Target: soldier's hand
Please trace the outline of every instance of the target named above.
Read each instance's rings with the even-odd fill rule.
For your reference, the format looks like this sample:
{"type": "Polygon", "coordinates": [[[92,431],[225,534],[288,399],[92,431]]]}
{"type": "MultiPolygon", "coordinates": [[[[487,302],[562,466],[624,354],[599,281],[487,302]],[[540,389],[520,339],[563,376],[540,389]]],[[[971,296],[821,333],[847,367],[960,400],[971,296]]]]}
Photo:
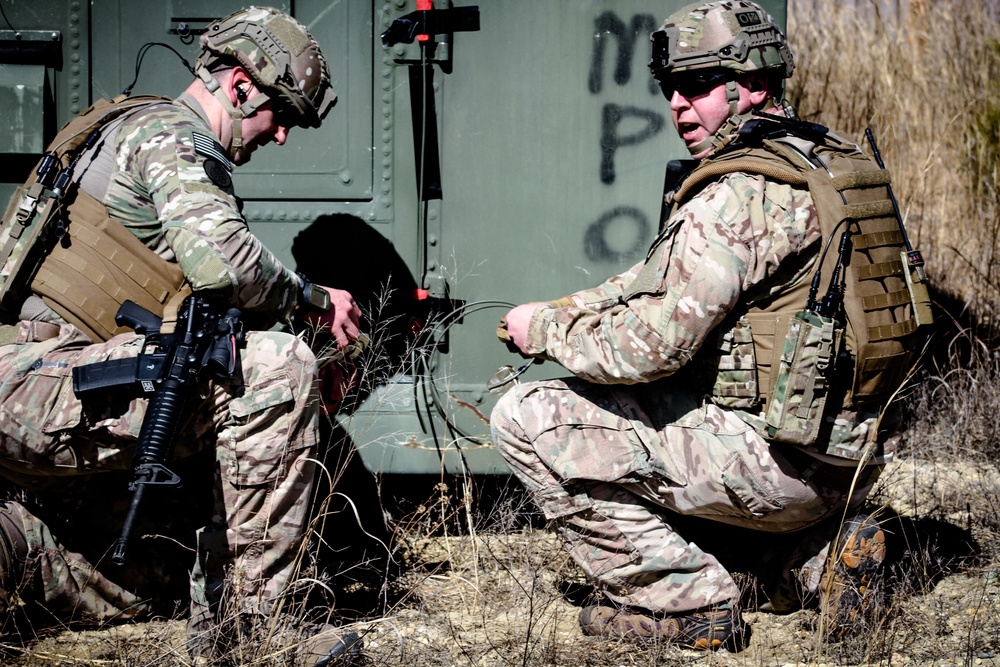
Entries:
{"type": "Polygon", "coordinates": [[[304,315],[307,322],[321,330],[329,331],[337,342],[339,348],[343,349],[352,341],[357,339],[360,334],[360,321],[361,313],[360,309],[349,292],[342,290],[316,285],[315,287],[324,289],[329,293],[331,302],[329,310],[325,312],[310,312],[304,315]]]}
{"type": "Polygon", "coordinates": [[[514,308],[507,313],[503,319],[506,323],[506,329],[512,343],[521,352],[526,354],[528,332],[528,328],[530,321],[532,315],[537,308],[548,305],[544,302],[530,302],[532,303],[523,304],[514,308]]]}

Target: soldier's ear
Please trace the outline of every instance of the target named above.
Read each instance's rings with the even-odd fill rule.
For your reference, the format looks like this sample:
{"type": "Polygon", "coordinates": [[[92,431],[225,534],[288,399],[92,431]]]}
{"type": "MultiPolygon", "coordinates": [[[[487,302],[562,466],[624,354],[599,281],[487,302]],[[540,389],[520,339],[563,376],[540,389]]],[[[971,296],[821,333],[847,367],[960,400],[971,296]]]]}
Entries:
{"type": "Polygon", "coordinates": [[[253,83],[251,78],[242,67],[236,66],[232,70],[230,83],[238,105],[246,102],[252,89],[253,83]]]}
{"type": "Polygon", "coordinates": [[[748,90],[751,105],[755,107],[764,103],[769,98],[769,83],[767,78],[758,74],[752,74],[745,79],[743,84],[748,90]]]}

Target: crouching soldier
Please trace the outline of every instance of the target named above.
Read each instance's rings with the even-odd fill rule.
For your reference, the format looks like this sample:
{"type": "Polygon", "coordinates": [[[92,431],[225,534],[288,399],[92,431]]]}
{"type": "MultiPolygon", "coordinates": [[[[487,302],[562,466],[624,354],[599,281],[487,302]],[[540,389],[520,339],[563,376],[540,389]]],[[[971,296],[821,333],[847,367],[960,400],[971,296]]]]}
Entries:
{"type": "Polygon", "coordinates": [[[294,127],[318,127],[337,101],[321,48],[302,24],[279,10],[250,7],[210,24],[201,39],[195,79],[177,99],[145,97],[100,101],[61,131],[36,175],[14,197],[1,238],[5,323],[0,329],[0,475],[33,502],[9,500],[0,509],[0,583],[7,606],[51,623],[98,623],[146,618],[161,612],[169,588],[162,572],[143,571],[145,540],[134,538],[124,566],[112,565],[108,533],[120,529],[124,511],[103,511],[109,471],[131,471],[149,400],[138,393],[92,392],[81,398],[73,391],[73,371],[89,364],[136,358],[148,344],[146,337],[117,326],[114,317],[123,301],[133,301],[166,320],[183,308],[188,293],[240,311],[246,333],[231,376],[202,381],[188,396],[174,451],[176,460],[204,452],[214,473],[185,480],[184,494],[206,494],[212,509],[184,540],[197,546],[190,577],[189,649],[198,664],[225,657],[229,650],[276,650],[246,642],[268,638],[298,665],[324,664],[360,649],[359,637],[326,624],[299,624],[278,613],[300,559],[315,476],[320,405],[316,358],[296,336],[268,330],[276,322],[305,317],[329,329],[342,347],[358,337],[359,311],[349,293],[308,283],[276,259],[249,230],[230,173],[268,143],[283,144],[294,127]],[[30,245],[9,240],[37,222],[62,236],[47,245],[44,232],[30,245]]]}
{"type": "Polygon", "coordinates": [[[692,156],[665,197],[665,217],[645,260],[602,284],[551,302],[523,304],[506,313],[506,335],[522,354],[557,362],[575,377],[516,385],[498,402],[491,416],[494,441],[515,475],[523,482],[603,598],[581,609],[579,620],[584,633],[664,640],[695,648],[742,647],[748,638],[741,614],[741,589],[711,545],[739,543],[747,533],[794,534],[795,549],[771,556],[766,608],[782,611],[799,604],[797,590],[819,595],[834,617],[828,628],[843,630],[867,603],[859,591],[874,591],[873,579],[885,555],[884,533],[875,520],[857,513],[898,440],[885,409],[910,366],[930,316],[921,259],[907,247],[885,170],[861,148],[814,124],[799,121],[783,96],[783,81],[793,73],[793,56],[773,18],[750,0],[723,0],[685,6],[653,33],[650,68],[667,101],[675,129],[692,156]]]}

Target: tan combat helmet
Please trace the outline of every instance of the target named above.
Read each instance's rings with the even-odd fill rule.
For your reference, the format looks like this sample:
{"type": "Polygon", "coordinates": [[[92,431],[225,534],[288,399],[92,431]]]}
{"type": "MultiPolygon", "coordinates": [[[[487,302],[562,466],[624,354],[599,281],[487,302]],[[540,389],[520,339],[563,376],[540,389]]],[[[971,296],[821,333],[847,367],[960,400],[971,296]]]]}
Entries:
{"type": "Polygon", "coordinates": [[[268,7],[248,7],[210,24],[200,39],[201,51],[195,63],[196,73],[227,110],[233,120],[233,143],[229,150],[232,156],[242,145],[240,122],[270,99],[293,113],[300,127],[318,127],[338,98],[332,88],[327,63],[317,42],[301,23],[279,10],[268,7]],[[220,61],[225,64],[241,65],[253,79],[261,93],[235,107],[223,93],[217,79],[210,72],[220,61]]]}
{"type": "Polygon", "coordinates": [[[785,38],[775,21],[761,6],[748,0],[718,0],[711,2],[689,5],[668,17],[660,29],[651,34],[652,56],[649,67],[654,77],[661,81],[682,72],[693,72],[701,70],[731,70],[738,73],[772,70],[783,78],[790,77],[794,69],[793,57],[785,38]]]}
{"type": "MultiPolygon", "coordinates": [[[[793,57],[782,32],[772,17],[759,5],[749,0],[717,0],[689,5],[669,16],[660,29],[651,34],[652,52],[649,68],[667,96],[672,95],[670,83],[686,78],[725,81],[730,118],[713,136],[689,148],[692,155],[696,155],[712,147],[721,145],[746,117],[738,115],[740,95],[734,79],[740,74],[762,72],[785,79],[794,71],[793,57]]],[[[760,109],[773,108],[778,100],[768,99],[760,109]]]]}

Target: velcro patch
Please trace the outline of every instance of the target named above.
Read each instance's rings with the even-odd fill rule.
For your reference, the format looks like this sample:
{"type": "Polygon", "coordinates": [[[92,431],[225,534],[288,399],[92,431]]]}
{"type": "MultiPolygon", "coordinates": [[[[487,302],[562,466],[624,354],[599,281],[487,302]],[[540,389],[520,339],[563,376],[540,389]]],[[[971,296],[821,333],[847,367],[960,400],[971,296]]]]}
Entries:
{"type": "Polygon", "coordinates": [[[232,179],[229,169],[222,163],[215,159],[206,159],[204,163],[205,172],[211,181],[220,188],[228,192],[232,185],[232,179]]]}

